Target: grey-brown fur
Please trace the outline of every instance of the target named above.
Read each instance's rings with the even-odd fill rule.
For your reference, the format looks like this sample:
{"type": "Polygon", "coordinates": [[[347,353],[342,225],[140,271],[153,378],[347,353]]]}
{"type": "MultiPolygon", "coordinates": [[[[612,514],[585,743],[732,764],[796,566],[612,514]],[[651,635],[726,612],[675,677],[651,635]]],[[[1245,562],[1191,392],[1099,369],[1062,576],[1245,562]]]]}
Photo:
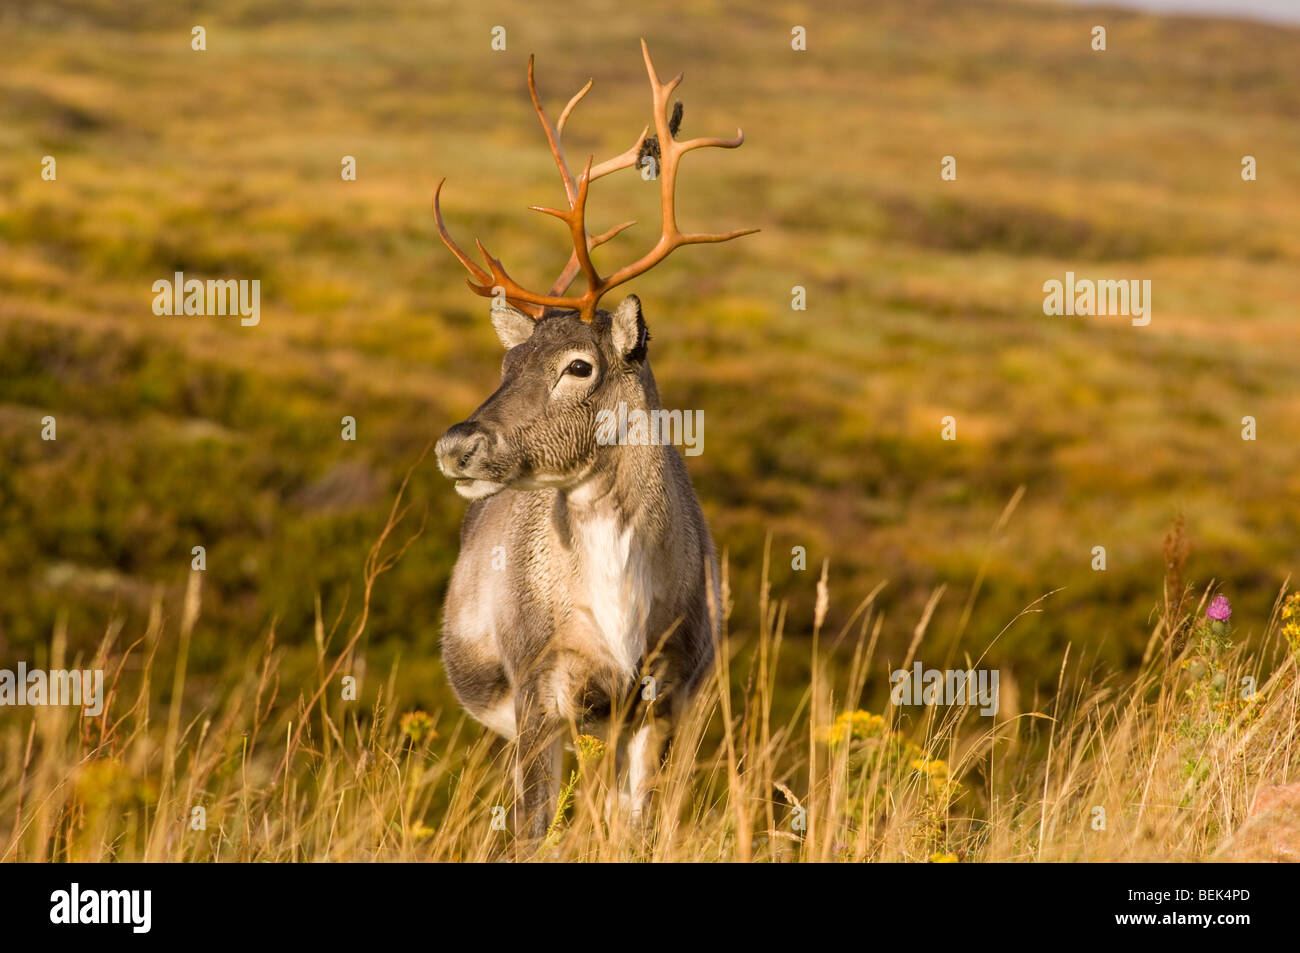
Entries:
{"type": "Polygon", "coordinates": [[[597,412],[625,402],[630,410],[662,407],[646,352],[647,335],[638,300],[633,295],[587,324],[568,311],[534,320],[510,308],[494,308],[493,323],[507,348],[501,387],[464,422],[451,428],[436,445],[439,467],[471,501],[462,529],[461,549],[445,602],[443,657],[453,689],[469,713],[516,743],[516,829],[525,840],[541,837],[554,810],[562,743],[572,729],[602,719],[611,709],[633,711],[627,757],[627,798],[633,818],[639,817],[674,721],[711,666],[717,627],[717,567],[713,544],[678,448],[668,446],[597,445],[597,412]],[[586,379],[575,359],[593,366],[586,379]]]}

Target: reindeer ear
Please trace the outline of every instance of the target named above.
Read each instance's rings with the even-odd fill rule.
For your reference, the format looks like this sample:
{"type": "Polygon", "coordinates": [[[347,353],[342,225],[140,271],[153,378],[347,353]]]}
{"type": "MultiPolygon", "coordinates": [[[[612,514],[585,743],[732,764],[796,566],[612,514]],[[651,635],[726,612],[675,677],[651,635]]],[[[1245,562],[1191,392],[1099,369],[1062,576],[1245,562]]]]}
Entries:
{"type": "Polygon", "coordinates": [[[492,306],[491,321],[498,336],[505,348],[510,349],[528,340],[534,331],[535,323],[531,317],[505,304],[492,306]]]}
{"type": "Polygon", "coordinates": [[[636,295],[629,295],[620,304],[611,317],[611,337],[617,352],[628,362],[643,362],[647,355],[648,331],[642,315],[641,304],[636,295]]]}

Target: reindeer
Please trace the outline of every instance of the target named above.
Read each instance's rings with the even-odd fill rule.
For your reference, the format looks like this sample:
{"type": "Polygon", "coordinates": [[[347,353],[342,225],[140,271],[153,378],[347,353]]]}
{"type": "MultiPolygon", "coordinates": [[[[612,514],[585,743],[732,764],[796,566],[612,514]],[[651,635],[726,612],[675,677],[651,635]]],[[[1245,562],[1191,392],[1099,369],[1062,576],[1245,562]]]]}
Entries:
{"type": "Polygon", "coordinates": [[[604,294],[649,270],[682,245],[728,241],[757,229],[718,234],[684,233],[676,225],[675,188],[681,156],[703,147],[737,148],[744,137],[676,140],[682,104],[669,113],[667,103],[683,76],[661,83],[643,39],[642,50],[652,93],[655,136],[646,128],[628,151],[574,175],[565,160],[561,139],[566,121],[593,84],[589,80],[553,123],[543,108],[529,58],[528,89],[564,186],[568,209],[531,208],[565,222],[575,247],[548,295],[525,290],[479,242],[486,269],[460,249],[447,232],[435,189],[434,214],[440,238],[470,273],[470,290],[494,300],[490,319],[505,349],[501,385],[471,416],[447,430],[435,446],[439,468],[470,503],[463,521],[460,552],[446,596],[442,656],[453,691],[471,716],[515,744],[515,830],[523,845],[542,837],[553,814],[566,734],[622,716],[632,725],[619,804],[634,824],[642,823],[649,793],[679,716],[711,667],[719,624],[718,569],[714,545],[680,453],[674,446],[604,445],[597,439],[597,414],[620,405],[649,412],[662,407],[648,356],[649,336],[638,297],[628,296],[611,312],[596,307],[604,294]],[[595,237],[586,232],[585,210],[591,181],[657,158],[663,227],[655,246],[638,260],[602,277],[590,253],[635,222],[627,222],[595,237]],[[586,278],[585,294],[565,296],[579,272],[586,278]]]}

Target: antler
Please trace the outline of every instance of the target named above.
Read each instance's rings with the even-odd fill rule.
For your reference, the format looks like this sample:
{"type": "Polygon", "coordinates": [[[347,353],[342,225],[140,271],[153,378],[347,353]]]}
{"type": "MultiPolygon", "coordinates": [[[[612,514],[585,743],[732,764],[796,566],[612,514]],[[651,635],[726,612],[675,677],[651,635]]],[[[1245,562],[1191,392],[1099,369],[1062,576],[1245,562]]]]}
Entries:
{"type": "Polygon", "coordinates": [[[440,212],[439,197],[444,180],[438,183],[434,198],[435,221],[441,239],[472,275],[467,284],[477,294],[490,298],[499,287],[507,299],[535,318],[540,318],[547,307],[576,310],[586,322],[593,319],[599,299],[609,290],[651,269],[680,245],[721,242],[759,231],[745,228],[727,233],[682,233],[676,224],[675,189],[679,161],[686,152],[705,147],[736,148],[745,141],[739,129],[735,139],[699,138],[678,142],[674,137],[676,121],[668,112],[669,97],[681,82],[682,73],[665,84],[660,81],[643,38],[641,46],[652,93],[656,136],[661,156],[660,179],[662,224],[660,238],[652,249],[636,261],[602,278],[591,260],[590,252],[635,223],[628,221],[594,237],[586,231],[585,212],[590,182],[636,163],[646,143],[647,127],[629,150],[593,167],[591,157],[576,180],[565,161],[561,139],[566,120],[593,85],[591,80],[568,102],[555,125],[547,117],[535,86],[533,58],[529,60],[528,82],[530,94],[564,185],[568,210],[531,206],[533,210],[556,217],[568,226],[575,251],[547,295],[529,291],[511,279],[499,260],[489,254],[480,241],[476,243],[488,266],[486,270],[460,249],[450,237],[440,212]],[[564,295],[579,271],[585,276],[588,291],[578,296],[564,295]]]}

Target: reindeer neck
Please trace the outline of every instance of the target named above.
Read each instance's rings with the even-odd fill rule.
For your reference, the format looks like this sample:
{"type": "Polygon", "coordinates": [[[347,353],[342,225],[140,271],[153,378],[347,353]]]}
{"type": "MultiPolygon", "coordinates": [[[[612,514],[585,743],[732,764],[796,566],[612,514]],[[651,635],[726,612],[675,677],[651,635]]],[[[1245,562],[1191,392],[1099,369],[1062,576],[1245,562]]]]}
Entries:
{"type": "MultiPolygon", "coordinates": [[[[669,476],[664,453],[673,449],[652,444],[619,443],[603,448],[592,474],[580,484],[561,493],[564,508],[570,519],[607,519],[612,516],[623,526],[635,523],[654,523],[660,525],[668,508],[669,476]]],[[[647,361],[642,373],[642,393],[636,401],[625,401],[627,414],[637,411],[650,412],[663,408],[656,383],[647,361]]]]}
{"type": "Polygon", "coordinates": [[[590,476],[579,485],[561,493],[564,508],[570,520],[603,519],[616,518],[622,526],[640,522],[663,510],[667,476],[664,458],[665,447],[653,445],[614,445],[603,449],[600,460],[590,476]]]}

